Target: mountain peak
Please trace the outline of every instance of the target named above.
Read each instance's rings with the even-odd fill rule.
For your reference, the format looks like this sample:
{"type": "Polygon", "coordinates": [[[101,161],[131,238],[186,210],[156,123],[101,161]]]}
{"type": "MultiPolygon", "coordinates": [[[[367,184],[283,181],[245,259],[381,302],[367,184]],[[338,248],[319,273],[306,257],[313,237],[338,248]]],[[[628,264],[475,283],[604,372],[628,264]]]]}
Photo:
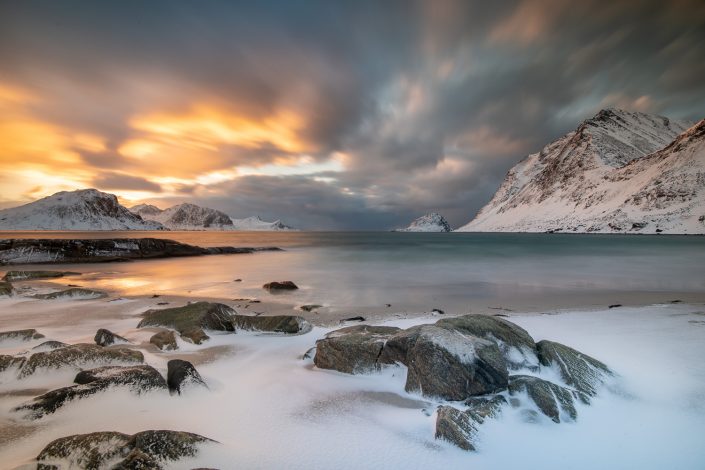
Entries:
{"type": "Polygon", "coordinates": [[[450,232],[451,230],[450,226],[446,220],[441,214],[434,212],[423,215],[416,219],[406,228],[394,230],[401,232],[450,232]]]}

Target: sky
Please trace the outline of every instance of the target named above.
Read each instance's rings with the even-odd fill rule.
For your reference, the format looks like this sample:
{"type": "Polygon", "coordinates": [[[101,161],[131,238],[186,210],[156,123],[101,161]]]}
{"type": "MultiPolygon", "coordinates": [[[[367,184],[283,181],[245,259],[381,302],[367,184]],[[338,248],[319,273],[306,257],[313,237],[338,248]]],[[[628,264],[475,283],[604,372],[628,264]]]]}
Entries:
{"type": "Polygon", "coordinates": [[[549,0],[517,1],[430,0],[426,1],[158,1],[0,1],[0,207],[16,206],[58,191],[92,187],[115,194],[128,206],[147,201],[163,208],[185,201],[222,210],[235,218],[256,215],[305,229],[384,230],[404,225],[426,212],[439,211],[456,227],[465,223],[490,199],[510,167],[604,108],[612,106],[694,121],[705,117],[705,2],[698,0],[643,1],[549,0]]]}

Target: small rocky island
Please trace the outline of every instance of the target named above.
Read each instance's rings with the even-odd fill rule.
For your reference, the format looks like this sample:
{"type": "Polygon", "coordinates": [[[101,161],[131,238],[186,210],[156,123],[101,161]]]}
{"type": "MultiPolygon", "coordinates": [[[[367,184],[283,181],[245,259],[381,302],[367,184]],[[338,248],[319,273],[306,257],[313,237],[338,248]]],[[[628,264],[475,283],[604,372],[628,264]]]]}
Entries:
{"type": "Polygon", "coordinates": [[[107,262],[146,259],[212,255],[217,254],[248,254],[260,251],[277,251],[282,249],[274,247],[201,247],[190,245],[167,239],[147,238],[113,238],[109,239],[0,239],[0,265],[107,262]]]}

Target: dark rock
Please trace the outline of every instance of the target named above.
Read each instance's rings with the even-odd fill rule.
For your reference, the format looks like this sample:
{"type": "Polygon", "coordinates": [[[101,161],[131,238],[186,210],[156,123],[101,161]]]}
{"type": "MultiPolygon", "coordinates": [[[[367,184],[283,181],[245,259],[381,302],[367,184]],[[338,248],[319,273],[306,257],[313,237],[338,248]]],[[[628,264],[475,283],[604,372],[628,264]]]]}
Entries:
{"type": "Polygon", "coordinates": [[[77,468],[95,470],[107,468],[126,470],[159,470],[168,467],[170,463],[185,457],[193,457],[197,455],[199,443],[216,442],[196,434],[165,430],[145,431],[132,435],[115,432],[96,432],[88,434],[74,435],[57,439],[48,444],[37,457],[38,464],[47,470],[53,464],[64,465],[68,468],[77,468]]]}
{"type": "Polygon", "coordinates": [[[158,349],[166,351],[179,349],[178,348],[174,332],[169,330],[165,330],[157,333],[150,338],[150,343],[154,344],[158,349]]]}
{"type": "Polygon", "coordinates": [[[34,271],[9,271],[4,275],[2,279],[9,282],[18,281],[34,280],[39,279],[58,278],[66,276],[80,275],[81,273],[65,271],[49,271],[38,270],[34,271]]]}
{"type": "Polygon", "coordinates": [[[167,305],[170,303],[168,302],[158,302],[157,305],[160,306],[167,305]]]}
{"type": "Polygon", "coordinates": [[[239,279],[236,279],[232,282],[242,282],[242,279],[238,278],[239,279]]]}
{"type": "Polygon", "coordinates": [[[311,312],[312,311],[320,308],[324,306],[317,304],[306,304],[308,305],[304,305],[300,306],[300,309],[307,312],[311,312]]]}
{"type": "Polygon", "coordinates": [[[441,314],[445,314],[445,311],[441,309],[435,308],[430,311],[433,313],[441,314]]]}
{"type": "Polygon", "coordinates": [[[0,372],[4,371],[11,368],[21,369],[25,362],[26,362],[26,358],[9,355],[0,355],[0,372]]]}
{"type": "Polygon", "coordinates": [[[170,240],[150,238],[136,238],[122,239],[6,239],[0,240],[0,265],[10,264],[53,263],[86,263],[143,259],[196,256],[216,254],[247,254],[262,251],[276,251],[280,249],[273,247],[257,248],[215,247],[203,248],[185,244],[170,240]]]}
{"type": "Polygon", "coordinates": [[[347,318],[341,320],[341,322],[352,321],[357,321],[362,322],[366,321],[364,317],[360,316],[355,316],[347,318]]]}
{"type": "Polygon", "coordinates": [[[20,369],[20,377],[25,377],[33,374],[41,369],[51,369],[70,368],[77,370],[100,365],[113,365],[117,364],[126,365],[138,364],[144,362],[144,357],[141,352],[123,347],[105,348],[92,344],[80,343],[49,351],[33,353],[20,369]]]}
{"type": "Polygon", "coordinates": [[[0,281],[0,296],[10,296],[12,295],[14,290],[12,285],[10,282],[0,281]]]}
{"type": "Polygon", "coordinates": [[[167,376],[167,382],[170,392],[181,394],[182,390],[185,388],[193,386],[202,386],[207,388],[207,386],[202,378],[195,368],[190,362],[177,359],[169,361],[167,365],[168,369],[167,376]]]}
{"type": "Polygon", "coordinates": [[[457,331],[474,336],[486,339],[497,343],[507,362],[508,367],[512,369],[527,368],[537,369],[538,363],[536,355],[536,345],[533,339],[526,330],[513,323],[494,316],[472,314],[451,318],[445,318],[436,322],[436,326],[457,331]]]}
{"type": "Polygon", "coordinates": [[[400,361],[408,367],[406,386],[406,392],[419,392],[428,397],[436,397],[448,400],[463,400],[473,396],[493,393],[507,387],[508,379],[507,365],[496,343],[461,332],[432,325],[420,325],[400,332],[389,338],[380,357],[382,361],[400,361]]]}
{"type": "Polygon", "coordinates": [[[273,281],[263,285],[263,289],[267,290],[271,292],[276,291],[280,291],[297,290],[298,286],[294,282],[290,281],[273,281]]]}
{"type": "Polygon", "coordinates": [[[435,434],[436,439],[443,439],[452,443],[465,450],[472,451],[476,450],[476,440],[479,426],[487,419],[497,417],[501,412],[502,406],[506,404],[506,399],[500,395],[489,398],[474,398],[465,403],[470,407],[464,411],[446,405],[438,407],[435,434]]]}
{"type": "Polygon", "coordinates": [[[566,415],[572,420],[577,419],[577,412],[575,406],[575,400],[579,400],[586,404],[589,404],[589,398],[584,394],[578,391],[571,390],[548,381],[536,377],[523,375],[510,376],[508,389],[510,394],[513,395],[523,392],[527,393],[528,397],[535,403],[541,412],[550,418],[554,422],[559,423],[562,415],[564,420],[566,415]]]}
{"type": "Polygon", "coordinates": [[[108,366],[82,371],[77,374],[74,381],[77,385],[56,389],[37,397],[31,401],[15,408],[15,411],[26,412],[29,419],[37,419],[54,412],[68,402],[87,397],[111,387],[127,387],[131,392],[139,394],[151,390],[167,388],[167,383],[158,371],[149,365],[138,365],[136,366],[108,366]]]}
{"type": "Polygon", "coordinates": [[[153,298],[158,298],[161,296],[157,294],[154,294],[150,297],[153,298]]]}
{"type": "Polygon", "coordinates": [[[381,369],[380,356],[387,339],[401,330],[395,327],[360,325],[356,325],[333,331],[317,342],[314,364],[321,369],[330,369],[351,374],[369,373],[381,369]]]}
{"type": "Polygon", "coordinates": [[[301,316],[287,315],[283,315],[267,316],[269,315],[257,316],[242,315],[234,314],[232,318],[233,323],[237,329],[252,331],[272,332],[276,333],[295,334],[303,334],[311,331],[312,325],[301,316]]]}
{"type": "Polygon", "coordinates": [[[615,308],[622,307],[622,304],[613,304],[608,306],[608,309],[612,309],[615,308]]]}
{"type": "Polygon", "coordinates": [[[116,343],[129,343],[129,341],[123,337],[112,332],[106,329],[101,328],[97,332],[94,338],[95,343],[100,346],[109,346],[116,343]]]}
{"type": "Polygon", "coordinates": [[[42,334],[38,333],[36,329],[25,329],[21,330],[8,331],[0,332],[0,341],[11,340],[29,341],[46,337],[42,334]]]}
{"type": "Polygon", "coordinates": [[[594,396],[597,392],[597,387],[604,383],[613,373],[605,364],[593,358],[574,349],[559,343],[544,340],[537,343],[538,355],[541,365],[549,367],[556,366],[566,384],[589,396],[594,396]]]}
{"type": "Polygon", "coordinates": [[[48,351],[65,347],[70,345],[59,341],[51,340],[42,343],[32,348],[33,351],[48,351]]]}
{"type": "Polygon", "coordinates": [[[671,300],[670,303],[675,304],[681,303],[684,301],[680,300],[676,299],[677,300],[671,300]]]}
{"type": "Polygon", "coordinates": [[[164,309],[149,310],[143,314],[143,318],[138,325],[138,328],[160,326],[171,328],[179,332],[182,337],[196,344],[200,344],[209,338],[204,330],[225,331],[231,332],[235,331],[232,318],[235,311],[226,305],[218,303],[204,302],[196,302],[184,306],[164,309]]]}
{"type": "Polygon", "coordinates": [[[31,297],[38,299],[48,300],[61,299],[90,300],[108,297],[107,294],[104,292],[83,288],[70,288],[65,290],[44,294],[37,294],[31,297]]]}

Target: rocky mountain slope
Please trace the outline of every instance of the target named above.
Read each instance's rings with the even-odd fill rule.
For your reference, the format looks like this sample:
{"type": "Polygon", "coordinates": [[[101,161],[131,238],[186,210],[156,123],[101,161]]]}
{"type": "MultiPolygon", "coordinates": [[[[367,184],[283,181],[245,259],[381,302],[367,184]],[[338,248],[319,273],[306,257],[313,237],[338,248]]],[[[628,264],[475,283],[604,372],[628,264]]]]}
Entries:
{"type": "Polygon", "coordinates": [[[451,230],[450,226],[444,217],[437,213],[429,213],[414,220],[407,228],[393,230],[399,232],[450,232],[451,230]]]}
{"type": "Polygon", "coordinates": [[[249,231],[286,231],[297,230],[294,228],[286,225],[279,220],[276,220],[272,222],[267,222],[256,216],[246,218],[240,219],[231,219],[236,230],[249,231]]]}
{"type": "Polygon", "coordinates": [[[689,123],[651,115],[614,109],[608,109],[585,121],[574,131],[549,144],[540,151],[527,157],[510,170],[496,194],[471,222],[457,231],[543,232],[548,231],[615,233],[705,233],[705,120],[693,126],[689,123]]]}
{"type": "Polygon", "coordinates": [[[163,226],[157,222],[144,220],[138,215],[134,214],[118,203],[117,196],[92,189],[70,191],[63,191],[25,205],[0,211],[0,230],[162,230],[163,226]]]}

